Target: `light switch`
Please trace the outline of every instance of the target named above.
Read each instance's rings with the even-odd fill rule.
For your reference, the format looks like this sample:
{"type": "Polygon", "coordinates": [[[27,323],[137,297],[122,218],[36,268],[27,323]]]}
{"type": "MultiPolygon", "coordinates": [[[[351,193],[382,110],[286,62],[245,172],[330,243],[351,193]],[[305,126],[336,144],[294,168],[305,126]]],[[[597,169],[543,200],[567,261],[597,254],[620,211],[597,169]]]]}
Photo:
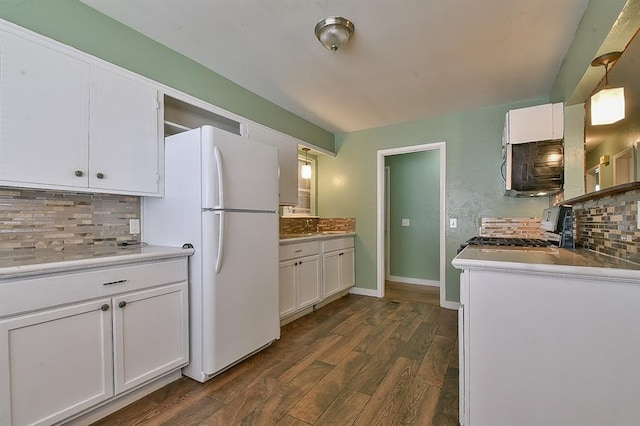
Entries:
{"type": "Polygon", "coordinates": [[[410,225],[410,219],[408,218],[403,218],[401,222],[401,225],[404,227],[409,227],[410,225]]]}
{"type": "Polygon", "coordinates": [[[457,228],[457,218],[450,218],[449,220],[449,224],[450,228],[457,228]]]}

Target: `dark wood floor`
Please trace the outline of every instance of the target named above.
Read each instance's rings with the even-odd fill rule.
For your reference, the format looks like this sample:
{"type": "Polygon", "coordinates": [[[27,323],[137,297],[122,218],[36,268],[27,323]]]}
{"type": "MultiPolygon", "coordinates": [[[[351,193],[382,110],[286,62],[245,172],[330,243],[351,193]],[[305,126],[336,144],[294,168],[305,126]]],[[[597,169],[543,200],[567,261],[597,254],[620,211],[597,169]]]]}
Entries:
{"type": "Polygon", "coordinates": [[[98,422],[102,425],[164,424],[169,425],[407,425],[458,425],[458,393],[457,312],[439,308],[438,288],[388,283],[386,297],[382,299],[353,295],[349,295],[283,327],[281,339],[268,348],[204,384],[183,378],[145,397],[98,422]]]}

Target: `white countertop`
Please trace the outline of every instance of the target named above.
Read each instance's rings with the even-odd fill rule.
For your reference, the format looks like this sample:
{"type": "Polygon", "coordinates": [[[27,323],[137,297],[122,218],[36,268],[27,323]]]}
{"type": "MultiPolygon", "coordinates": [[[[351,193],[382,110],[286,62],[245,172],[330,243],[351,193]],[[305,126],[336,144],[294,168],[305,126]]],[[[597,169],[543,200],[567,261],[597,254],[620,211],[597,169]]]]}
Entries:
{"type": "Polygon", "coordinates": [[[584,249],[568,249],[552,247],[535,248],[531,247],[500,247],[474,246],[469,245],[451,261],[453,266],[459,269],[482,270],[498,270],[528,273],[543,273],[564,274],[574,276],[602,277],[624,279],[640,279],[640,265],[626,260],[616,258],[584,249]]]}
{"type": "Polygon", "coordinates": [[[323,232],[300,234],[290,234],[286,236],[280,236],[280,244],[287,244],[306,241],[319,240],[338,238],[350,237],[354,237],[356,234],[356,232],[328,231],[323,232]]]}
{"type": "Polygon", "coordinates": [[[194,250],[177,247],[152,246],[148,245],[131,245],[133,246],[76,249],[55,251],[34,249],[22,252],[15,250],[0,251],[0,279],[19,277],[44,273],[63,272],[75,270],[125,264],[187,256],[193,254],[194,250]]]}

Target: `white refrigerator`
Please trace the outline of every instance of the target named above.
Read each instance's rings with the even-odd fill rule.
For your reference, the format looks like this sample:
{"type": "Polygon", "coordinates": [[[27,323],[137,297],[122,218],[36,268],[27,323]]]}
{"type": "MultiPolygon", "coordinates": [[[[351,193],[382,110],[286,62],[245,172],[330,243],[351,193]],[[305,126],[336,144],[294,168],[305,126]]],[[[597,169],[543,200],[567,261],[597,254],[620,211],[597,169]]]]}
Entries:
{"type": "Polygon", "coordinates": [[[165,138],[165,198],[143,198],[143,241],[152,244],[179,246],[189,243],[196,249],[189,261],[190,338],[190,364],[182,371],[187,377],[203,382],[270,344],[280,337],[278,282],[278,162],[277,149],[210,126],[203,127],[165,138]]]}

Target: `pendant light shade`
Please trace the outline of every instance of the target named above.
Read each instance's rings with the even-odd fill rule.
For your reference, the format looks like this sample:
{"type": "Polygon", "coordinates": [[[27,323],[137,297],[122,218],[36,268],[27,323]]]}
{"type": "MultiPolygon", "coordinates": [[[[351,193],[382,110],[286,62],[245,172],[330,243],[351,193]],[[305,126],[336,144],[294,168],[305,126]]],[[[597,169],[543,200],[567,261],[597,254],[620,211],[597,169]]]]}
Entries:
{"type": "Polygon", "coordinates": [[[308,162],[308,157],[307,157],[309,149],[310,148],[302,148],[302,149],[305,153],[305,163],[301,168],[301,178],[307,180],[311,179],[312,175],[312,170],[311,166],[308,162]]]}
{"type": "Polygon", "coordinates": [[[317,23],[315,27],[315,35],[322,44],[326,48],[335,52],[348,42],[355,29],[354,24],[349,20],[345,18],[336,16],[326,18],[317,23]]]}
{"type": "Polygon", "coordinates": [[[607,88],[605,87],[591,97],[591,125],[601,125],[612,124],[625,118],[625,105],[624,88],[607,88]]]}
{"type": "Polygon", "coordinates": [[[614,88],[609,85],[608,80],[608,66],[620,58],[622,52],[612,52],[600,56],[594,59],[591,64],[593,66],[605,66],[605,86],[591,97],[591,125],[603,125],[612,124],[625,118],[625,106],[624,87],[614,88]]]}

